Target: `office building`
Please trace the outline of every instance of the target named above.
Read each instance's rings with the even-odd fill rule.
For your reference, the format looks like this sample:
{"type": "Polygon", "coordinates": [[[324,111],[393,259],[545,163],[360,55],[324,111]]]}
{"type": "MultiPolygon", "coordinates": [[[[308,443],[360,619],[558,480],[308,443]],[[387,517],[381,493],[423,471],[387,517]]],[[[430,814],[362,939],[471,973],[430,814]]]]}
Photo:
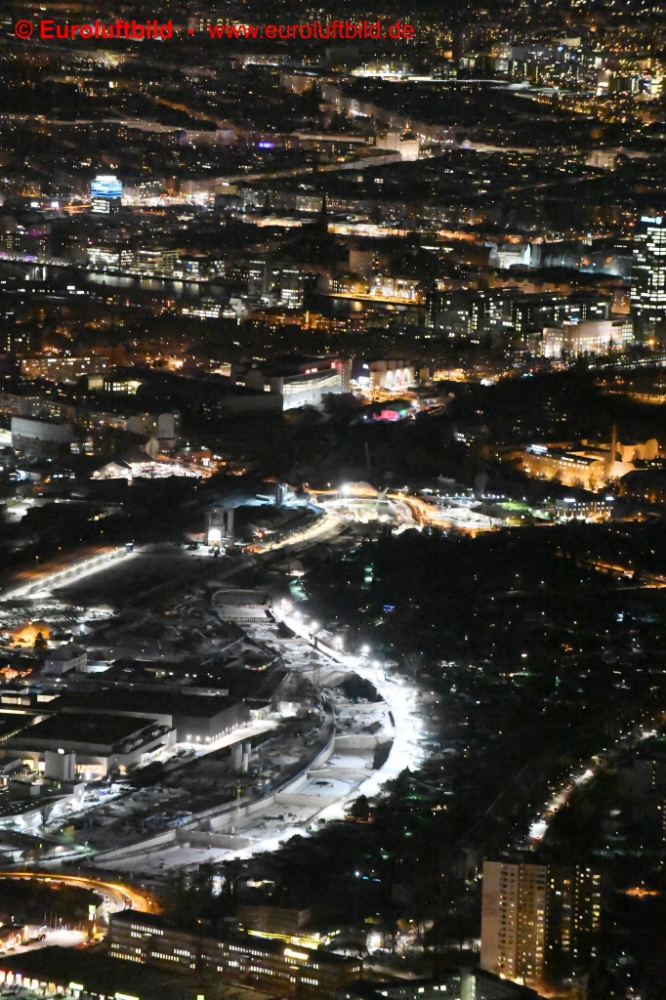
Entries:
{"type": "Polygon", "coordinates": [[[122,195],[122,182],[113,175],[98,175],[90,184],[91,211],[96,214],[112,214],[120,211],[122,195]]]}
{"type": "Polygon", "coordinates": [[[666,318],[666,218],[659,215],[641,215],[637,223],[634,234],[634,241],[631,286],[631,306],[637,329],[640,336],[648,339],[657,332],[657,328],[666,318]]]}
{"type": "Polygon", "coordinates": [[[88,266],[91,270],[100,271],[122,271],[121,256],[122,252],[120,247],[88,246],[86,250],[88,266]]]}
{"type": "Polygon", "coordinates": [[[633,340],[633,332],[631,320],[625,319],[604,319],[562,323],[561,327],[544,327],[540,353],[545,357],[579,356],[585,354],[600,354],[625,350],[633,340]]]}
{"type": "Polygon", "coordinates": [[[363,963],[358,959],[345,957],[319,950],[292,947],[279,940],[273,940],[239,934],[225,938],[180,930],[168,926],[159,916],[133,911],[111,914],[109,925],[109,952],[112,957],[141,964],[185,973],[196,972],[220,981],[254,988],[275,995],[296,997],[304,1000],[334,996],[337,991],[360,976],[363,963]]]}
{"type": "Polygon", "coordinates": [[[131,250],[127,249],[121,252],[121,270],[149,276],[160,276],[167,277],[171,276],[176,268],[178,257],[177,251],[158,246],[156,247],[131,250]]]}

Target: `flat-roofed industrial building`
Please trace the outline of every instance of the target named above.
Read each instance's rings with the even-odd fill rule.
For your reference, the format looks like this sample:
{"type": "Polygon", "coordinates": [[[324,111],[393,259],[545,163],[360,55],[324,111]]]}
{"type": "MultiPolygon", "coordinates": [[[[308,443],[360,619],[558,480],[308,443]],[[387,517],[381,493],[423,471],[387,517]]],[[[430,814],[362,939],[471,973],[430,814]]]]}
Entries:
{"type": "Polygon", "coordinates": [[[175,731],[170,727],[146,716],[132,717],[60,713],[46,718],[6,741],[3,748],[14,756],[32,759],[36,771],[45,760],[47,752],[59,752],[64,755],[75,754],[75,772],[89,778],[125,773],[133,766],[147,762],[155,754],[175,743],[175,731]]]}

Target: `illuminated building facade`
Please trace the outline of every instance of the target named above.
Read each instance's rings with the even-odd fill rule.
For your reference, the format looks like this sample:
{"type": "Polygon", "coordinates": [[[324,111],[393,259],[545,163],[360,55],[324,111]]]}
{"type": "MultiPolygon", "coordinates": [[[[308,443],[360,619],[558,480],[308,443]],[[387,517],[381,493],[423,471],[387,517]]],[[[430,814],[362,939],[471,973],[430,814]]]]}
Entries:
{"type": "Polygon", "coordinates": [[[577,356],[584,354],[603,354],[615,350],[625,350],[633,339],[632,322],[625,319],[606,319],[574,322],[566,322],[560,327],[544,327],[540,352],[546,357],[577,356]]]}
{"type": "Polygon", "coordinates": [[[241,384],[258,391],[281,397],[283,411],[304,406],[319,406],[327,394],[338,394],[348,391],[351,371],[351,361],[327,356],[319,359],[314,358],[301,364],[281,369],[270,366],[263,368],[254,367],[236,375],[236,385],[241,384]]]}
{"type": "Polygon", "coordinates": [[[149,249],[126,250],[121,253],[121,269],[140,274],[163,276],[171,276],[176,266],[177,258],[177,252],[163,247],[157,247],[149,249]]]}
{"type": "Polygon", "coordinates": [[[417,279],[396,277],[388,275],[377,275],[369,293],[374,297],[382,300],[414,303],[421,302],[423,298],[417,279]]]}
{"type": "Polygon", "coordinates": [[[639,218],[635,228],[631,288],[631,305],[638,331],[644,337],[648,337],[655,333],[658,324],[666,320],[666,218],[659,215],[644,215],[639,218]]]}
{"type": "Polygon", "coordinates": [[[322,942],[321,932],[307,929],[312,914],[310,910],[297,910],[268,905],[246,906],[239,907],[238,916],[239,928],[251,936],[282,941],[293,946],[315,949],[319,948],[322,942]]]}
{"type": "Polygon", "coordinates": [[[555,957],[567,960],[574,964],[582,959],[587,960],[595,956],[597,936],[600,928],[601,904],[601,874],[581,865],[549,871],[547,926],[548,961],[555,957]]]}
{"type": "Polygon", "coordinates": [[[110,214],[119,212],[121,205],[123,183],[113,175],[99,175],[90,183],[91,212],[98,214],[110,214]]]}
{"type": "Polygon", "coordinates": [[[402,391],[414,385],[415,375],[414,366],[402,361],[385,360],[370,361],[370,385],[373,390],[402,391]]]}
{"type": "Polygon", "coordinates": [[[601,874],[581,865],[567,867],[485,861],[483,870],[481,968],[502,978],[538,988],[544,976],[573,974],[581,961],[588,962],[596,956],[601,917],[601,874]]]}
{"type": "Polygon", "coordinates": [[[634,469],[633,459],[647,455],[654,457],[656,440],[652,438],[642,446],[632,446],[627,449],[619,449],[621,459],[617,460],[618,448],[613,454],[610,448],[587,446],[569,448],[532,444],[517,454],[521,470],[531,477],[539,479],[555,479],[567,486],[584,488],[595,492],[603,487],[611,480],[619,479],[634,469]]]}
{"type": "Polygon", "coordinates": [[[313,406],[320,405],[325,395],[330,394],[338,394],[342,392],[342,377],[340,371],[332,366],[326,369],[287,376],[269,378],[269,388],[271,392],[280,394],[283,399],[283,411],[308,405],[313,406]]]}
{"type": "Polygon", "coordinates": [[[107,271],[121,271],[121,252],[120,248],[110,248],[99,246],[89,246],[86,250],[88,264],[92,270],[107,271]]]}
{"type": "Polygon", "coordinates": [[[566,486],[581,487],[594,491],[600,489],[611,480],[616,480],[633,471],[635,462],[653,462],[659,457],[659,444],[657,438],[650,438],[642,442],[622,443],[614,436],[610,443],[593,444],[585,439],[580,446],[531,444],[513,456],[519,460],[522,471],[531,477],[543,479],[557,479],[566,486]]]}
{"type": "Polygon", "coordinates": [[[484,861],[483,874],[481,952],[481,967],[493,974],[531,986],[538,984],[543,976],[546,939],[546,903],[548,879],[548,869],[545,865],[524,864],[484,861]]]}
{"type": "Polygon", "coordinates": [[[134,911],[124,911],[111,915],[109,923],[109,952],[111,957],[185,973],[196,971],[226,982],[249,986],[278,996],[294,996],[302,999],[331,997],[342,987],[358,978],[362,971],[362,962],[358,959],[286,945],[283,941],[239,935],[225,939],[203,936],[168,927],[159,917],[134,911]]]}
{"type": "Polygon", "coordinates": [[[97,352],[79,356],[50,356],[41,354],[35,357],[21,359],[21,373],[31,379],[45,379],[55,382],[75,382],[80,376],[95,372],[103,372],[120,364],[124,359],[124,352],[112,348],[103,353],[97,352]]]}

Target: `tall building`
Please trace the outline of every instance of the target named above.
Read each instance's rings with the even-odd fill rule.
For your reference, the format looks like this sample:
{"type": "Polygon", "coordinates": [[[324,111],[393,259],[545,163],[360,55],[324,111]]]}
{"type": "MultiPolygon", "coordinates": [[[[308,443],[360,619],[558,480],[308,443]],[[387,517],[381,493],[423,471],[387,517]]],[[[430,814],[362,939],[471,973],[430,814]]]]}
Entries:
{"type": "Polygon", "coordinates": [[[583,865],[549,870],[547,910],[547,964],[571,971],[579,963],[595,957],[597,936],[600,926],[601,900],[601,875],[583,865]]]}
{"type": "Polygon", "coordinates": [[[279,304],[289,309],[298,309],[302,308],[304,301],[305,280],[304,275],[299,268],[293,267],[281,269],[279,280],[280,286],[280,299],[279,304]]]}
{"type": "Polygon", "coordinates": [[[484,861],[482,900],[481,965],[487,972],[531,986],[537,985],[543,977],[546,938],[546,902],[549,870],[543,865],[484,861]]]}
{"type": "Polygon", "coordinates": [[[658,325],[666,320],[666,218],[659,215],[644,215],[639,218],[635,228],[631,285],[631,307],[639,335],[648,338],[656,332],[658,325]]]}
{"type": "Polygon", "coordinates": [[[98,214],[111,214],[120,211],[123,183],[113,175],[97,175],[90,185],[91,212],[98,214]]]}
{"type": "Polygon", "coordinates": [[[601,875],[585,866],[554,866],[484,861],[482,903],[481,968],[495,975],[537,988],[544,978],[554,981],[580,971],[587,971],[596,954],[601,912],[601,875]]]}

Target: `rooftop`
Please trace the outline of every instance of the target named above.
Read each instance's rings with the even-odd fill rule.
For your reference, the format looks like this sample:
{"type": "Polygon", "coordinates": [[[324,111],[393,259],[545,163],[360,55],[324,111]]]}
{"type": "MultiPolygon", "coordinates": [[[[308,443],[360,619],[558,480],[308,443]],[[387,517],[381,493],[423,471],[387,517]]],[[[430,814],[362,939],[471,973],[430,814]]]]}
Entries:
{"type": "MultiPolygon", "coordinates": [[[[283,941],[237,933],[219,933],[212,929],[198,927],[189,931],[180,932],[210,940],[216,940],[239,946],[245,945],[250,950],[262,950],[267,953],[278,954],[284,952],[286,946],[283,941]]],[[[147,929],[161,929],[179,931],[162,916],[129,910],[112,913],[109,926],[116,924],[128,924],[147,929]]],[[[299,946],[298,951],[322,964],[336,965],[348,962],[349,958],[329,952],[318,950],[309,950],[299,946]]]]}
{"type": "Polygon", "coordinates": [[[59,714],[45,719],[8,742],[10,749],[15,742],[20,744],[61,741],[67,744],[78,743],[99,746],[112,747],[120,742],[140,733],[146,726],[155,726],[155,720],[145,717],[102,716],[98,715],[92,718],[77,714],[59,714]]]}
{"type": "Polygon", "coordinates": [[[163,691],[125,690],[115,687],[105,687],[100,690],[83,694],[70,693],[65,696],[60,703],[68,718],[75,714],[87,711],[94,713],[131,713],[135,716],[144,713],[148,715],[166,715],[174,717],[204,718],[208,720],[238,704],[236,699],[219,696],[201,696],[167,692],[163,691]]]}

